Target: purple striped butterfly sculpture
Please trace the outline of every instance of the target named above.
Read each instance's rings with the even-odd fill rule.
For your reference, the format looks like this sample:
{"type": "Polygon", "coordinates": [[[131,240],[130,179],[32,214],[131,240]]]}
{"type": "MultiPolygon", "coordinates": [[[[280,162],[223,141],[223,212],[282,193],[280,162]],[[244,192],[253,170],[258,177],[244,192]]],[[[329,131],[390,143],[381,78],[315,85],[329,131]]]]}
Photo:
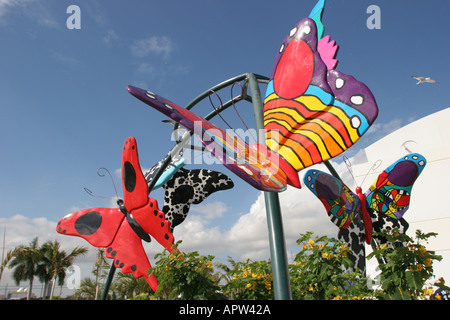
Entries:
{"type": "Polygon", "coordinates": [[[320,20],[325,2],[320,0],[314,8],[309,18],[303,19],[292,28],[282,43],[276,57],[272,75],[267,88],[264,106],[264,127],[266,131],[266,145],[257,143],[249,145],[240,139],[231,135],[197,115],[154,93],[131,86],[126,87],[132,95],[194,132],[206,148],[221,161],[223,165],[257,189],[278,192],[286,189],[287,184],[300,188],[298,171],[336,156],[349,148],[364,134],[377,117],[378,109],[374,97],[366,85],[351,76],[336,70],[337,61],[335,57],[338,48],[333,41],[329,43],[329,37],[323,37],[323,26],[320,20]]]}
{"type": "Polygon", "coordinates": [[[385,228],[399,227],[401,232],[406,232],[408,225],[403,216],[409,207],[412,187],[426,165],[426,160],[421,154],[413,153],[401,158],[382,172],[373,183],[365,195],[361,193],[361,188],[357,188],[357,194],[353,193],[341,180],[321,171],[312,169],[307,171],[303,179],[307,187],[317,196],[324,206],[332,222],[339,228],[338,239],[347,243],[352,252],[350,258],[355,264],[354,268],[365,273],[365,254],[364,241],[370,245],[373,239],[378,244],[385,241],[376,235],[372,238],[372,231],[380,232],[385,228]]]}

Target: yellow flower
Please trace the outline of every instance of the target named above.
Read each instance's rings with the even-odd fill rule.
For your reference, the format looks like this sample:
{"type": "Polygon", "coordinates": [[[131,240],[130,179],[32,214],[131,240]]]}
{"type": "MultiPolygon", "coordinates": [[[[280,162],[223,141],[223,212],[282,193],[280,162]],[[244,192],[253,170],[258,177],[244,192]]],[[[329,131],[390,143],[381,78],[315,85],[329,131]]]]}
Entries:
{"type": "Polygon", "coordinates": [[[334,296],[333,300],[342,300],[343,299],[341,295],[339,295],[335,297],[334,296]]]}
{"type": "Polygon", "coordinates": [[[270,291],[271,289],[271,283],[270,282],[266,282],[265,285],[266,290],[270,291]]]}
{"type": "Polygon", "coordinates": [[[246,288],[250,288],[252,285],[253,284],[249,283],[246,285],[246,288]]]}
{"type": "Polygon", "coordinates": [[[431,267],[432,263],[431,259],[429,257],[425,262],[425,266],[427,267],[431,267]]]}
{"type": "Polygon", "coordinates": [[[423,292],[425,295],[429,295],[433,294],[434,290],[433,292],[433,289],[429,288],[425,288],[424,287],[423,292]]]}
{"type": "Polygon", "coordinates": [[[323,253],[321,254],[322,258],[329,260],[333,258],[333,254],[331,253],[323,253]]]}
{"type": "Polygon", "coordinates": [[[427,250],[426,249],[422,244],[419,248],[419,252],[420,252],[422,256],[426,254],[427,250]]]}

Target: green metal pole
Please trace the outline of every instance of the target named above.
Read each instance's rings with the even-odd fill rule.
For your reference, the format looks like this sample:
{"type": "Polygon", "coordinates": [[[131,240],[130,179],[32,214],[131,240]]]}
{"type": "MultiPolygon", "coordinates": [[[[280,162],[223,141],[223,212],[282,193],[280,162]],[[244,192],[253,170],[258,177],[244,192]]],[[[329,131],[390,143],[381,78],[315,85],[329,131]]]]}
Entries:
{"type": "MultiPolygon", "coordinates": [[[[274,294],[276,300],[290,300],[292,299],[286,250],[281,210],[278,194],[271,192],[264,192],[268,227],[272,269],[274,294]]],[[[248,78],[251,91],[255,117],[256,128],[258,132],[258,143],[265,143],[265,136],[263,118],[263,106],[259,87],[254,74],[249,73],[248,78]]]]}
{"type": "Polygon", "coordinates": [[[116,268],[114,265],[114,260],[113,262],[110,269],[107,280],[106,280],[104,289],[102,295],[102,300],[106,300],[107,298],[109,289],[115,274],[116,268]]]}

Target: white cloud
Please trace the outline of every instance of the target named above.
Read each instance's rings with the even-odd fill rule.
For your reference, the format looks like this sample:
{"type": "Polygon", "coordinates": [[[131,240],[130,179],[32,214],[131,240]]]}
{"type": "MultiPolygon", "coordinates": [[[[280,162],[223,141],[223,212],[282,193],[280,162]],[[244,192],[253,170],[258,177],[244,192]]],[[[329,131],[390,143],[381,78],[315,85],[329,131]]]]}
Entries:
{"type": "Polygon", "coordinates": [[[108,29],[104,32],[106,33],[102,40],[103,40],[104,43],[109,46],[114,41],[118,39],[119,39],[119,37],[116,32],[112,29],[108,29]]]}
{"type": "Polygon", "coordinates": [[[166,36],[153,36],[148,38],[134,41],[133,45],[131,47],[132,54],[136,57],[142,58],[147,56],[150,54],[162,55],[163,57],[167,57],[171,53],[173,49],[173,42],[166,36]]]}
{"type": "Polygon", "coordinates": [[[0,0],[0,17],[1,17],[7,14],[11,8],[18,5],[22,5],[22,4],[27,1],[21,0],[0,0]]]}
{"type": "Polygon", "coordinates": [[[79,65],[80,63],[81,62],[77,59],[69,55],[66,55],[55,51],[51,53],[51,57],[57,61],[67,66],[69,66],[74,67],[79,65]]]}
{"type": "Polygon", "coordinates": [[[13,10],[18,10],[22,14],[28,18],[43,26],[53,28],[58,27],[59,25],[56,19],[52,15],[45,5],[35,0],[0,0],[0,17],[4,17],[8,14],[13,10]]]}
{"type": "MultiPolygon", "coordinates": [[[[2,240],[2,249],[4,247],[6,252],[15,248],[21,245],[29,245],[32,240],[37,237],[39,246],[45,242],[57,240],[61,245],[61,249],[68,253],[78,246],[83,246],[89,249],[87,254],[79,257],[75,260],[75,264],[81,268],[82,272],[82,277],[87,277],[91,275],[91,271],[93,267],[93,262],[96,258],[96,254],[97,250],[91,246],[84,240],[80,238],[60,235],[56,231],[57,222],[49,220],[44,217],[34,218],[26,217],[22,215],[16,215],[9,217],[0,217],[0,233],[2,240]],[[5,242],[3,245],[3,234],[5,231],[5,242]]],[[[12,291],[16,285],[12,279],[12,269],[6,268],[2,276],[1,283],[2,286],[8,286],[12,291]]],[[[36,295],[40,295],[40,285],[36,278],[33,291],[36,295]]],[[[20,286],[28,286],[28,283],[21,283],[20,286]]],[[[65,293],[69,295],[70,291],[65,293]]]]}
{"type": "Polygon", "coordinates": [[[216,202],[212,202],[205,204],[201,204],[193,206],[192,205],[190,209],[192,212],[196,212],[201,213],[204,218],[207,219],[219,218],[223,216],[223,212],[224,214],[228,209],[225,203],[220,201],[214,201],[216,202]]]}

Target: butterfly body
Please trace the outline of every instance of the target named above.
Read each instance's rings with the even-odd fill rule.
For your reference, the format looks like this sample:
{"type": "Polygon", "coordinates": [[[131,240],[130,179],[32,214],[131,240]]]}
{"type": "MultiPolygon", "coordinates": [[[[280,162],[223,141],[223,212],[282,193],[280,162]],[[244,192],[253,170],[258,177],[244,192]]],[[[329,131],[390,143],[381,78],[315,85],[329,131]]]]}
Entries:
{"type": "Polygon", "coordinates": [[[151,236],[170,252],[174,250],[172,246],[174,242],[169,223],[165,218],[163,211],[159,210],[156,200],[148,197],[148,187],[140,167],[136,141],[133,137],[128,137],[125,142],[122,155],[122,176],[124,199],[118,199],[118,208],[96,208],[81,210],[68,215],[58,221],[57,232],[66,235],[78,236],[84,239],[94,246],[107,248],[105,254],[108,258],[112,258],[116,267],[121,268],[123,273],[132,273],[136,278],[145,277],[152,289],[156,290],[158,285],[155,276],[146,274],[151,266],[142,245],[142,240],[150,241],[151,236]]]}
{"type": "Polygon", "coordinates": [[[268,157],[264,154],[259,152],[258,148],[250,148],[248,144],[218,127],[187,109],[181,107],[170,101],[151,92],[131,86],[127,86],[127,90],[135,97],[164,114],[196,134],[205,147],[226,167],[254,187],[260,190],[278,192],[286,189],[286,177],[284,172],[277,166],[275,162],[267,161],[268,157]]]}

